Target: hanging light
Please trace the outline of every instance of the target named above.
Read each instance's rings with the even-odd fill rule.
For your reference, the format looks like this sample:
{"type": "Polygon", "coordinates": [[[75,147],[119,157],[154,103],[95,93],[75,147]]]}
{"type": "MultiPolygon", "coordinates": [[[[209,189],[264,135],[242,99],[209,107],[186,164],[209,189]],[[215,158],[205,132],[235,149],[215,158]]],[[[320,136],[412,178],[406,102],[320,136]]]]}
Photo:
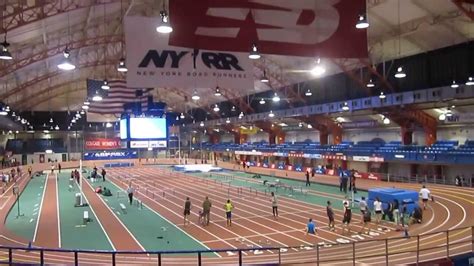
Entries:
{"type": "Polygon", "coordinates": [[[84,112],[86,111],[82,110],[80,112],[81,115],[84,115],[86,113],[84,112]]]}
{"type": "Polygon", "coordinates": [[[307,97],[312,96],[312,93],[310,89],[309,89],[305,92],[305,96],[309,96],[307,97]]]}
{"type": "Polygon", "coordinates": [[[98,102],[103,100],[102,96],[97,92],[99,91],[96,91],[96,92],[92,99],[93,101],[98,102]]]}
{"type": "Polygon", "coordinates": [[[51,149],[47,149],[46,148],[45,153],[50,154],[54,153],[53,152],[51,149]]]}
{"type": "Polygon", "coordinates": [[[455,81],[454,79],[451,85],[451,88],[458,88],[459,86],[455,81]]]}
{"type": "Polygon", "coordinates": [[[220,110],[219,106],[216,104],[215,105],[213,109],[214,112],[219,112],[220,110]]]}
{"type": "Polygon", "coordinates": [[[11,54],[8,50],[8,47],[11,45],[7,42],[6,37],[6,33],[5,33],[4,37],[4,41],[1,44],[2,48],[0,52],[0,59],[5,60],[12,60],[13,58],[11,54]]]}
{"type": "Polygon", "coordinates": [[[200,99],[200,96],[198,95],[196,90],[195,89],[192,96],[192,100],[195,100],[196,101],[200,99]]]}
{"type": "Polygon", "coordinates": [[[274,102],[279,102],[280,100],[280,98],[276,92],[275,92],[273,97],[272,100],[274,102]]]}
{"type": "Polygon", "coordinates": [[[272,118],[276,115],[271,111],[270,112],[268,115],[271,119],[272,118]]]}
{"type": "Polygon", "coordinates": [[[379,98],[381,99],[385,99],[386,97],[386,95],[382,92],[384,91],[380,92],[379,98]]]}
{"type": "Polygon", "coordinates": [[[176,116],[176,119],[174,120],[179,121],[179,116],[176,116]]]}
{"type": "Polygon", "coordinates": [[[78,117],[78,119],[81,118],[81,115],[78,111],[75,115],[77,119],[78,117]]]}
{"type": "Polygon", "coordinates": [[[68,48],[69,47],[66,47],[63,53],[64,58],[63,59],[61,63],[56,66],[59,68],[59,69],[67,71],[74,70],[76,67],[72,62],[70,58],[70,52],[68,48]]]}
{"type": "Polygon", "coordinates": [[[316,63],[315,67],[311,70],[311,74],[314,76],[318,77],[324,74],[326,71],[325,67],[322,65],[321,60],[319,57],[316,62],[316,63]]]}
{"type": "Polygon", "coordinates": [[[83,104],[82,109],[87,110],[90,108],[89,105],[84,105],[83,104]]]}
{"type": "Polygon", "coordinates": [[[46,129],[47,130],[43,130],[43,133],[48,134],[50,133],[50,131],[46,129]]]}
{"type": "Polygon", "coordinates": [[[446,114],[443,113],[439,115],[438,119],[441,121],[445,121],[446,119],[446,114]]]}
{"type": "Polygon", "coordinates": [[[50,129],[52,131],[54,129],[52,125],[51,124],[50,129]]]}
{"type": "Polygon", "coordinates": [[[86,99],[83,104],[86,105],[90,105],[90,101],[87,99],[86,99]]]}
{"type": "Polygon", "coordinates": [[[109,90],[110,88],[109,81],[108,83],[107,79],[104,79],[103,83],[101,87],[101,89],[105,90],[109,90]]]}
{"type": "Polygon", "coordinates": [[[258,50],[258,48],[256,44],[254,42],[251,47],[251,50],[249,54],[249,58],[252,59],[260,59],[261,56],[258,50]]]}
{"type": "Polygon", "coordinates": [[[214,95],[218,97],[223,95],[222,94],[219,87],[217,86],[215,90],[214,95]]]}
{"type": "Polygon", "coordinates": [[[369,22],[368,24],[367,16],[363,14],[361,15],[359,15],[358,20],[356,24],[356,28],[359,29],[365,29],[369,27],[369,22]]]}
{"type": "Polygon", "coordinates": [[[445,115],[447,116],[445,117],[452,117],[453,115],[453,114],[450,108],[448,108],[445,115]]]}
{"type": "Polygon", "coordinates": [[[160,24],[156,29],[156,31],[163,34],[168,34],[172,32],[173,30],[173,29],[169,21],[169,17],[166,10],[164,9],[160,12],[161,20],[160,24]]]}
{"type": "Polygon", "coordinates": [[[70,130],[71,128],[72,127],[68,126],[67,129],[70,130]]]}
{"type": "Polygon", "coordinates": [[[469,86],[470,86],[474,85],[474,81],[473,77],[469,77],[465,84],[469,86]]]}
{"type": "Polygon", "coordinates": [[[76,123],[76,119],[74,116],[71,121],[72,124],[76,123]]]}
{"type": "Polygon", "coordinates": [[[55,130],[59,131],[58,130],[60,129],[58,125],[56,125],[55,128],[55,130]]]}
{"type": "Polygon", "coordinates": [[[8,104],[5,108],[5,111],[10,112],[10,107],[8,104]]]}
{"type": "Polygon", "coordinates": [[[313,128],[311,124],[307,124],[307,128],[310,129],[312,129],[313,128]]]}
{"type": "Polygon", "coordinates": [[[301,122],[299,122],[298,127],[301,127],[299,128],[303,127],[303,124],[301,122]]]}
{"type": "Polygon", "coordinates": [[[204,127],[204,122],[202,120],[200,123],[200,127],[204,127]]]}
{"type": "Polygon", "coordinates": [[[239,119],[242,119],[244,117],[244,113],[241,111],[239,115],[239,119]]]}
{"type": "Polygon", "coordinates": [[[49,123],[53,123],[54,122],[52,116],[49,121],[49,123]]]}
{"type": "Polygon", "coordinates": [[[127,72],[128,70],[126,66],[125,59],[123,58],[121,58],[117,66],[117,71],[120,72],[127,72]]]}
{"type": "Polygon", "coordinates": [[[4,116],[8,115],[8,113],[3,106],[0,110],[0,115],[4,116]]]}
{"type": "Polygon", "coordinates": [[[180,115],[180,119],[184,119],[185,117],[184,113],[181,113],[180,115]]]}
{"type": "Polygon", "coordinates": [[[397,78],[404,78],[406,77],[406,73],[404,72],[402,67],[398,67],[396,74],[394,75],[396,79],[397,78]]]}
{"type": "Polygon", "coordinates": [[[387,125],[390,124],[391,121],[390,120],[388,117],[384,117],[383,120],[383,124],[387,125]]]}
{"type": "Polygon", "coordinates": [[[259,102],[262,106],[263,105],[267,102],[262,98],[261,99],[259,102]]]}
{"type": "Polygon", "coordinates": [[[344,104],[342,108],[343,111],[349,111],[350,108],[349,107],[347,102],[344,102],[344,104]]]}
{"type": "Polygon", "coordinates": [[[231,123],[230,118],[227,118],[226,121],[227,124],[231,123]]]}
{"type": "Polygon", "coordinates": [[[114,125],[111,124],[113,123],[107,122],[105,126],[107,127],[105,128],[110,128],[114,125]]]}
{"type": "Polygon", "coordinates": [[[263,75],[260,80],[262,83],[268,83],[269,81],[269,80],[266,75],[266,70],[264,70],[263,75]]]}
{"type": "Polygon", "coordinates": [[[372,80],[371,78],[368,83],[367,82],[366,87],[371,88],[375,87],[375,85],[372,80]]]}
{"type": "Polygon", "coordinates": [[[12,117],[16,117],[16,114],[13,110],[12,115],[12,117]]]}
{"type": "Polygon", "coordinates": [[[23,118],[21,121],[21,124],[26,124],[27,122],[27,120],[23,118]]]}

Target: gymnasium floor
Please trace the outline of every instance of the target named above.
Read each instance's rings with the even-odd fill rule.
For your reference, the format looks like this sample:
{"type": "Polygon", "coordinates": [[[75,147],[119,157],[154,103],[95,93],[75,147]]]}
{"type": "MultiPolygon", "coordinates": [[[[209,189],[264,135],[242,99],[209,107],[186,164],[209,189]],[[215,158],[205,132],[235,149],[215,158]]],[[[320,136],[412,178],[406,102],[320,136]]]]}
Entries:
{"type": "MultiPolygon", "coordinates": [[[[371,225],[373,234],[369,235],[354,233],[360,230],[358,210],[354,210],[352,225],[353,234],[341,235],[342,203],[344,196],[334,184],[338,181],[335,177],[316,176],[317,183],[305,188],[301,174],[290,175],[294,180],[278,177],[262,176],[261,180],[252,179],[253,174],[230,170],[216,174],[187,174],[172,172],[164,166],[149,166],[108,169],[107,181],[92,183],[84,178],[83,192],[90,207],[74,208],[74,195],[78,190],[77,186],[69,192],[69,170],[59,174],[34,178],[26,187],[20,199],[22,216],[17,218],[17,206],[13,206],[6,219],[6,230],[2,237],[2,244],[27,245],[30,239],[35,246],[108,250],[191,250],[269,247],[289,247],[281,250],[281,261],[288,263],[296,263],[304,261],[315,261],[317,257],[315,245],[320,245],[319,260],[334,264],[331,260],[337,260],[339,264],[352,263],[353,247],[356,254],[356,263],[385,263],[385,248],[391,253],[406,252],[388,257],[391,263],[402,263],[414,259],[416,246],[416,235],[421,233],[420,248],[434,248],[420,253],[420,260],[432,259],[445,256],[447,248],[439,246],[446,242],[446,235],[431,233],[474,225],[472,220],[466,216],[474,211],[474,197],[471,189],[463,189],[434,185],[429,187],[437,199],[424,214],[424,223],[410,227],[410,239],[400,239],[402,232],[396,232],[393,224],[387,222],[380,226],[371,225]],[[262,180],[274,181],[277,177],[281,181],[294,186],[301,185],[307,192],[278,190],[280,218],[273,220],[269,192],[262,184],[262,180]],[[213,201],[210,227],[197,226],[197,214],[206,195],[213,201]],[[336,232],[327,231],[325,205],[327,200],[331,201],[336,212],[336,232]],[[143,207],[129,205],[124,190],[130,181],[137,188],[136,195],[143,203],[143,207]],[[227,198],[231,199],[235,207],[232,227],[226,227],[223,205],[227,198]],[[186,197],[190,197],[193,204],[191,215],[192,225],[183,226],[183,206],[186,197]],[[318,236],[305,235],[303,230],[309,217],[315,220],[319,228],[318,236]],[[110,197],[97,196],[93,189],[99,185],[109,187],[114,195],[110,197]],[[82,226],[82,215],[86,209],[93,221],[82,226]],[[120,208],[120,202],[127,207],[125,215],[120,208]],[[384,238],[399,238],[388,241],[386,248],[384,238]]],[[[450,234],[450,254],[456,254],[470,250],[472,241],[471,228],[456,230],[450,234]]],[[[243,258],[244,263],[278,262],[278,250],[265,249],[260,252],[245,251],[243,258]]],[[[230,252],[204,253],[203,258],[204,263],[237,263],[237,253],[230,252]]],[[[196,264],[196,255],[176,254],[163,256],[165,264],[196,264]]],[[[156,257],[129,255],[117,255],[117,262],[156,263],[156,257]]],[[[394,186],[419,190],[421,185],[376,183],[368,180],[359,180],[358,185],[361,189],[377,186],[394,186]]],[[[110,263],[110,255],[84,255],[81,262],[110,263]]],[[[46,255],[50,262],[59,262],[73,259],[71,254],[50,253],[46,255]]],[[[23,261],[37,261],[37,254],[17,252],[23,261]]],[[[261,174],[270,174],[264,169],[250,169],[261,174]]],[[[366,195],[366,191],[359,191],[358,196],[366,195]]],[[[1,208],[1,214],[6,215],[6,210],[1,208]]],[[[277,170],[277,175],[287,176],[277,170]]],[[[233,166],[222,164],[228,168],[233,166]]]]}

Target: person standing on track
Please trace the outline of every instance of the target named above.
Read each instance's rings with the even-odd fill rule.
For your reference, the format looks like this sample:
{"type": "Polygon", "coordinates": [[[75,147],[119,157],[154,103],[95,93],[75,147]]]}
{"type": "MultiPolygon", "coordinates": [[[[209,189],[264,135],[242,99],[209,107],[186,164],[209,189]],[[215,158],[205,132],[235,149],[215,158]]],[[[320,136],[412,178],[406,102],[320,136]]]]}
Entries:
{"type": "Polygon", "coordinates": [[[28,173],[30,178],[33,178],[32,173],[32,166],[30,166],[32,165],[28,166],[28,173]]]}
{"type": "Polygon", "coordinates": [[[186,223],[190,224],[188,217],[189,217],[191,208],[191,202],[189,197],[187,197],[185,202],[184,209],[184,226],[186,226],[186,223]]]}
{"type": "Polygon", "coordinates": [[[423,185],[422,188],[419,193],[422,199],[423,205],[423,209],[426,210],[427,204],[428,201],[431,195],[429,194],[431,194],[430,190],[427,189],[425,185],[423,185]]]}
{"type": "Polygon", "coordinates": [[[226,213],[226,220],[227,226],[232,226],[232,211],[234,207],[229,198],[226,203],[224,205],[224,209],[226,213]]]}
{"type": "Polygon", "coordinates": [[[359,208],[362,216],[362,220],[361,223],[364,223],[364,216],[367,211],[367,203],[365,197],[361,197],[361,201],[359,203],[359,208]]]}
{"type": "Polygon", "coordinates": [[[376,218],[376,224],[380,224],[382,215],[382,203],[378,197],[377,196],[373,204],[374,206],[374,210],[376,218]]]}
{"type": "Polygon", "coordinates": [[[203,225],[208,226],[210,221],[210,212],[212,205],[211,201],[209,199],[207,195],[202,205],[203,211],[202,209],[203,215],[203,225]]]}
{"type": "Polygon", "coordinates": [[[347,229],[348,234],[349,233],[351,232],[350,224],[352,216],[352,214],[350,204],[348,201],[345,201],[344,204],[344,212],[343,219],[342,224],[343,222],[342,230],[342,234],[344,234],[347,229]]]}
{"type": "Polygon", "coordinates": [[[62,167],[60,163],[58,163],[58,173],[62,173],[61,172],[62,167]]]}
{"type": "Polygon", "coordinates": [[[310,173],[308,169],[306,172],[306,182],[305,186],[310,186],[311,185],[310,182],[310,173]]]}
{"type": "Polygon", "coordinates": [[[103,167],[101,173],[103,181],[104,183],[105,181],[106,171],[103,167]]]}
{"type": "Polygon", "coordinates": [[[329,221],[328,226],[330,231],[335,231],[335,230],[334,212],[331,206],[331,202],[329,201],[327,201],[327,206],[326,208],[327,214],[329,221]]]}
{"type": "Polygon", "coordinates": [[[274,192],[271,192],[271,196],[272,196],[271,200],[272,204],[272,210],[274,219],[278,219],[278,204],[276,194],[275,196],[274,192]]]}
{"type": "Polygon", "coordinates": [[[132,186],[131,183],[130,183],[127,189],[127,192],[129,200],[130,205],[132,205],[133,201],[133,195],[135,190],[132,186]]]}

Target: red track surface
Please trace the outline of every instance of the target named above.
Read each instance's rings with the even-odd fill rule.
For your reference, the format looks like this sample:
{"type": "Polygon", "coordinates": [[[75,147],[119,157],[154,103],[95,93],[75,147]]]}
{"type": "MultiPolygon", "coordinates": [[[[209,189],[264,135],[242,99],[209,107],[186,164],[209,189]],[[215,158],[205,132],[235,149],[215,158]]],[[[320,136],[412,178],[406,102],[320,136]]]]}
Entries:
{"type": "MultiPolygon", "coordinates": [[[[205,183],[199,178],[186,175],[172,176],[166,171],[153,167],[138,167],[125,169],[110,169],[108,175],[110,180],[125,189],[130,176],[138,189],[136,194],[147,206],[156,211],[210,248],[247,248],[249,244],[254,247],[311,245],[323,242],[334,246],[320,248],[320,261],[337,260],[333,264],[352,264],[352,245],[335,245],[337,237],[355,242],[356,263],[385,264],[385,238],[399,237],[402,233],[392,231],[388,233],[378,232],[379,236],[364,236],[365,240],[375,240],[368,242],[362,242],[348,236],[341,236],[337,223],[342,219],[342,212],[336,209],[336,233],[325,230],[327,221],[324,207],[305,203],[284,197],[279,198],[280,217],[277,221],[273,220],[268,196],[251,194],[245,188],[243,195],[238,195],[235,187],[230,188],[230,197],[236,207],[233,213],[233,227],[226,227],[222,206],[228,195],[228,188],[212,182],[205,183]],[[205,195],[209,195],[214,204],[211,216],[212,224],[208,227],[200,227],[193,222],[190,226],[182,227],[182,209],[185,197],[190,197],[194,205],[191,217],[192,222],[197,220],[197,212],[205,195]],[[308,217],[312,217],[321,227],[317,236],[307,236],[302,232],[308,217]],[[164,188],[174,188],[175,194],[167,190],[165,198],[161,195],[164,188]],[[244,243],[235,240],[243,237],[248,240],[244,243]]],[[[474,225],[473,218],[466,216],[474,211],[474,194],[472,189],[430,185],[429,187],[436,199],[424,216],[424,223],[410,227],[410,235],[421,234],[420,249],[437,247],[446,243],[446,234],[424,235],[430,233],[474,225]]],[[[141,248],[106,205],[93,193],[92,188],[84,185],[85,194],[106,231],[117,249],[141,250],[141,248]]],[[[416,237],[408,239],[389,240],[389,253],[402,252],[406,253],[389,256],[390,264],[414,262],[416,258],[416,237]]],[[[471,250],[471,242],[455,245],[456,241],[472,241],[471,229],[452,232],[450,236],[450,254],[462,253],[471,250]]],[[[283,253],[281,258],[284,263],[316,262],[316,251],[296,248],[283,253]]],[[[255,255],[249,252],[243,257],[245,263],[278,262],[277,251],[264,251],[263,254],[255,255]]],[[[117,257],[117,263],[156,263],[156,257],[121,255],[117,257]]],[[[81,254],[81,263],[111,263],[110,255],[81,254]]],[[[213,258],[203,257],[204,263],[231,264],[237,263],[237,255],[221,254],[222,258],[213,258]]],[[[429,260],[445,256],[446,248],[441,247],[420,253],[420,260],[429,260]]],[[[2,227],[3,236],[0,242],[5,245],[27,245],[24,241],[8,232],[2,227]]],[[[164,264],[196,264],[196,257],[164,257],[164,264]]],[[[46,253],[46,261],[54,263],[72,260],[72,255],[50,254],[46,253]]],[[[376,186],[391,186],[393,185],[366,180],[358,180],[358,187],[364,189],[376,186]]],[[[25,261],[38,262],[37,254],[16,252],[15,257],[25,261]]],[[[318,182],[334,184],[337,179],[331,177],[317,176],[318,182]]],[[[351,228],[357,232],[360,228],[358,221],[361,216],[355,215],[351,228]]],[[[394,186],[418,190],[420,186],[409,184],[393,184],[394,186]]],[[[393,225],[387,223],[383,226],[393,229],[393,225]]],[[[266,174],[265,169],[252,169],[266,174]]],[[[6,207],[0,213],[5,217],[6,207]]],[[[284,176],[284,172],[272,171],[284,176]]],[[[341,196],[333,195],[336,199],[341,196]]]]}

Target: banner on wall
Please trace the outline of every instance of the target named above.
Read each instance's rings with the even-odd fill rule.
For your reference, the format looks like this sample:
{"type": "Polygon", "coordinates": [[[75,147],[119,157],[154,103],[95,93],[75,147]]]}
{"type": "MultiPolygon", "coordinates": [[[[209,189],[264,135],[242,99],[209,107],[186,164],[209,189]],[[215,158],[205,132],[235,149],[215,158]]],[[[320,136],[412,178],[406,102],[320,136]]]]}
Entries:
{"type": "MultiPolygon", "coordinates": [[[[217,85],[224,88],[237,89],[254,87],[253,65],[248,57],[248,52],[226,52],[195,49],[197,47],[187,48],[169,45],[168,35],[156,33],[156,28],[161,18],[137,17],[126,17],[125,19],[125,34],[128,70],[127,75],[127,86],[136,88],[145,87],[173,87],[193,89],[200,88],[213,88],[217,85]]],[[[173,26],[176,30],[171,36],[180,31],[180,24],[178,20],[173,20],[173,26]]],[[[189,6],[200,5],[200,1],[187,1],[182,8],[189,6]]],[[[178,16],[179,11],[174,14],[178,16]]]]}
{"type": "Polygon", "coordinates": [[[349,122],[341,123],[342,128],[346,129],[365,128],[371,128],[376,127],[378,126],[378,122],[374,120],[367,120],[369,121],[365,121],[349,122]]]}
{"type": "Polygon", "coordinates": [[[121,146],[120,138],[87,138],[85,141],[85,149],[88,150],[100,150],[115,149],[119,149],[121,146]]]}
{"type": "Polygon", "coordinates": [[[84,160],[102,160],[121,159],[133,159],[138,158],[138,153],[135,151],[113,151],[107,152],[94,152],[84,153],[84,160]]]}
{"type": "Polygon", "coordinates": [[[384,162],[384,158],[382,157],[364,156],[352,156],[352,160],[354,161],[363,162],[384,162]]]}
{"type": "Polygon", "coordinates": [[[250,0],[226,1],[202,0],[198,1],[180,0],[172,0],[170,4],[171,21],[176,30],[171,34],[170,44],[183,47],[217,50],[248,52],[252,43],[258,43],[261,53],[313,57],[317,54],[322,57],[349,58],[364,58],[368,56],[366,31],[356,29],[354,25],[361,11],[366,9],[366,0],[321,0],[315,1],[250,0]]]}
{"type": "Polygon", "coordinates": [[[253,135],[258,134],[256,133],[260,130],[258,129],[260,128],[254,127],[250,128],[241,128],[239,129],[240,133],[240,134],[249,135],[253,135]]]}
{"type": "Polygon", "coordinates": [[[459,114],[454,114],[451,116],[446,118],[444,122],[445,124],[462,123],[470,123],[474,122],[474,114],[470,113],[457,113],[459,114]]]}
{"type": "Polygon", "coordinates": [[[130,141],[130,148],[166,148],[167,146],[167,141],[165,140],[159,140],[161,141],[155,140],[157,141],[130,141]]]}

